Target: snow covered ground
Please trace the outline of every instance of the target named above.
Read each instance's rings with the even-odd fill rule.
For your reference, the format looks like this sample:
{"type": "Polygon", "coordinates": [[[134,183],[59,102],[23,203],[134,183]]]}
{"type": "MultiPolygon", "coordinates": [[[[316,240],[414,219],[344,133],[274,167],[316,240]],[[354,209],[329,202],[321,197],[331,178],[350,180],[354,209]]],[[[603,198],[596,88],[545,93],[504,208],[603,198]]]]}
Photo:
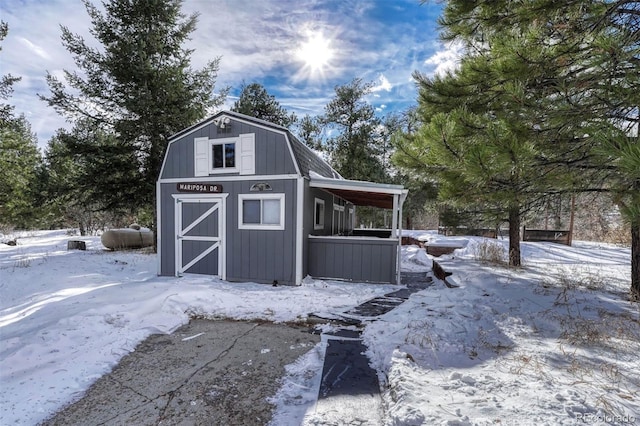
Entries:
{"type": "MultiPolygon", "coordinates": [[[[573,247],[538,243],[522,243],[524,267],[516,270],[481,261],[505,253],[505,242],[478,238],[445,238],[431,232],[412,232],[414,238],[452,243],[465,247],[439,259],[458,288],[449,288],[437,279],[433,286],[412,295],[408,301],[365,327],[364,338],[372,364],[382,381],[386,410],[384,423],[391,425],[443,424],[452,425],[479,424],[523,425],[544,424],[634,424],[640,422],[640,305],[628,302],[630,250],[596,243],[576,242],[573,247]]],[[[278,322],[304,320],[310,312],[341,312],[395,288],[388,286],[306,279],[301,287],[277,287],[248,283],[230,283],[202,276],[179,278],[157,277],[155,256],[138,252],[110,252],[103,250],[98,237],[86,237],[87,251],[66,250],[69,235],[64,231],[38,231],[18,235],[18,246],[0,245],[0,424],[35,424],[79,396],[99,377],[112,369],[120,359],[151,333],[169,333],[187,322],[191,315],[245,319],[264,319],[278,322]]],[[[322,363],[322,343],[289,367],[281,389],[271,400],[277,407],[273,425],[321,424],[311,415],[322,363]]],[[[429,270],[431,259],[415,246],[404,247],[402,269],[414,271],[429,270]]]]}

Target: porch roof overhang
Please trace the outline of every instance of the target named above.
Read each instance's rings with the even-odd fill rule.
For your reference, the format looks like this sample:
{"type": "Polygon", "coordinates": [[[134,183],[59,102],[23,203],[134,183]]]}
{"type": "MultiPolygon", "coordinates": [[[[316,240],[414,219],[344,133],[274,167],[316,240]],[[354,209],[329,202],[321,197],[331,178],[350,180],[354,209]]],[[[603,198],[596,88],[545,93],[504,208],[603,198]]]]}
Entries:
{"type": "Polygon", "coordinates": [[[357,206],[370,206],[387,209],[394,209],[394,200],[397,196],[398,204],[395,204],[396,208],[404,202],[408,192],[403,186],[399,185],[383,184],[363,181],[328,178],[320,176],[315,173],[311,173],[309,187],[319,188],[329,192],[357,206]]]}

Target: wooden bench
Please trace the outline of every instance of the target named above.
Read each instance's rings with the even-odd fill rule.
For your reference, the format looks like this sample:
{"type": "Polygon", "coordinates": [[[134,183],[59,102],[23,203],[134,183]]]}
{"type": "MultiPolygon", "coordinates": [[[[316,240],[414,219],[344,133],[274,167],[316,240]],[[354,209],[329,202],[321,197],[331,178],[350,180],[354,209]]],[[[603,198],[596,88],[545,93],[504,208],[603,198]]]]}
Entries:
{"type": "Polygon", "coordinates": [[[562,244],[566,245],[571,246],[571,232],[568,230],[552,230],[530,229],[523,227],[523,241],[536,242],[550,242],[562,244]]]}

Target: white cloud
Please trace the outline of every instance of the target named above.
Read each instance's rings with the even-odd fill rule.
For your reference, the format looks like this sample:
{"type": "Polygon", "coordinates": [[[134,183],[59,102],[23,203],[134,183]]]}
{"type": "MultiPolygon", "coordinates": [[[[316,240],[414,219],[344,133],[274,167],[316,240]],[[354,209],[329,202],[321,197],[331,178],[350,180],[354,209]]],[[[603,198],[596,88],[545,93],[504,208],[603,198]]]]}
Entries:
{"type": "MultiPolygon", "coordinates": [[[[231,86],[235,95],[242,83],[260,82],[287,108],[299,114],[321,114],[327,102],[335,95],[334,88],[347,83],[356,77],[375,82],[372,97],[389,111],[415,98],[415,87],[409,77],[414,70],[422,67],[426,52],[432,50],[437,33],[422,31],[433,19],[427,7],[410,0],[397,11],[410,10],[413,17],[424,15],[424,21],[407,20],[408,15],[388,16],[378,14],[382,10],[392,13],[386,0],[356,0],[349,2],[333,2],[326,0],[260,0],[185,0],[182,11],[186,14],[199,13],[197,28],[184,47],[194,50],[191,60],[193,69],[199,69],[216,57],[221,57],[216,89],[231,86]],[[334,55],[322,78],[313,80],[299,78],[301,64],[295,54],[307,30],[321,31],[328,39],[334,55]]],[[[44,78],[47,71],[61,78],[61,70],[77,70],[72,55],[62,46],[60,25],[66,26],[72,33],[80,35],[91,47],[102,48],[90,33],[91,23],[81,0],[27,0],[4,2],[0,1],[0,17],[9,24],[9,34],[2,44],[1,60],[3,74],[9,73],[24,78],[14,86],[15,92],[9,102],[16,107],[14,112],[26,114],[39,138],[39,143],[42,148],[58,127],[71,127],[66,121],[37,97],[37,93],[47,95],[49,91],[44,78]]],[[[225,108],[233,104],[233,98],[228,98],[225,108]]],[[[101,9],[101,1],[90,1],[101,9]]]]}
{"type": "Polygon", "coordinates": [[[371,92],[375,93],[376,92],[383,91],[383,90],[388,92],[391,91],[392,87],[393,87],[387,78],[382,74],[381,74],[378,79],[378,84],[373,87],[372,86],[371,92]]]}
{"type": "Polygon", "coordinates": [[[448,71],[453,71],[458,67],[463,51],[463,46],[459,43],[448,43],[443,45],[441,49],[424,61],[424,65],[435,67],[433,74],[443,76],[448,71]]]}
{"type": "Polygon", "coordinates": [[[37,55],[41,58],[46,60],[50,60],[51,56],[41,47],[40,46],[33,43],[29,40],[23,37],[18,37],[18,40],[23,44],[31,51],[37,55]]]}

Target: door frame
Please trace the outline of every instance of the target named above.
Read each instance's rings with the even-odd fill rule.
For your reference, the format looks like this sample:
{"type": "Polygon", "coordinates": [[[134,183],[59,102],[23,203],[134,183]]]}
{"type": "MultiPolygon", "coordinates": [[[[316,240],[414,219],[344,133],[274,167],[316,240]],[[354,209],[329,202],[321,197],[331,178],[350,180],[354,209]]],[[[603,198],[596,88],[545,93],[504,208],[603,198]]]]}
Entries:
{"type": "Polygon", "coordinates": [[[214,250],[217,242],[218,254],[218,277],[223,280],[226,280],[226,200],[229,193],[208,195],[202,194],[172,194],[174,202],[175,264],[175,275],[179,277],[185,273],[182,263],[182,241],[186,240],[197,241],[209,241],[213,242],[211,251],[198,256],[192,261],[193,265],[199,261],[198,257],[204,257],[214,250]],[[190,228],[196,225],[216,211],[218,212],[218,237],[196,236],[183,236],[184,230],[182,227],[182,206],[184,202],[189,203],[217,203],[217,209],[215,206],[205,212],[197,219],[195,224],[189,224],[186,229],[188,233],[190,228]]]}

